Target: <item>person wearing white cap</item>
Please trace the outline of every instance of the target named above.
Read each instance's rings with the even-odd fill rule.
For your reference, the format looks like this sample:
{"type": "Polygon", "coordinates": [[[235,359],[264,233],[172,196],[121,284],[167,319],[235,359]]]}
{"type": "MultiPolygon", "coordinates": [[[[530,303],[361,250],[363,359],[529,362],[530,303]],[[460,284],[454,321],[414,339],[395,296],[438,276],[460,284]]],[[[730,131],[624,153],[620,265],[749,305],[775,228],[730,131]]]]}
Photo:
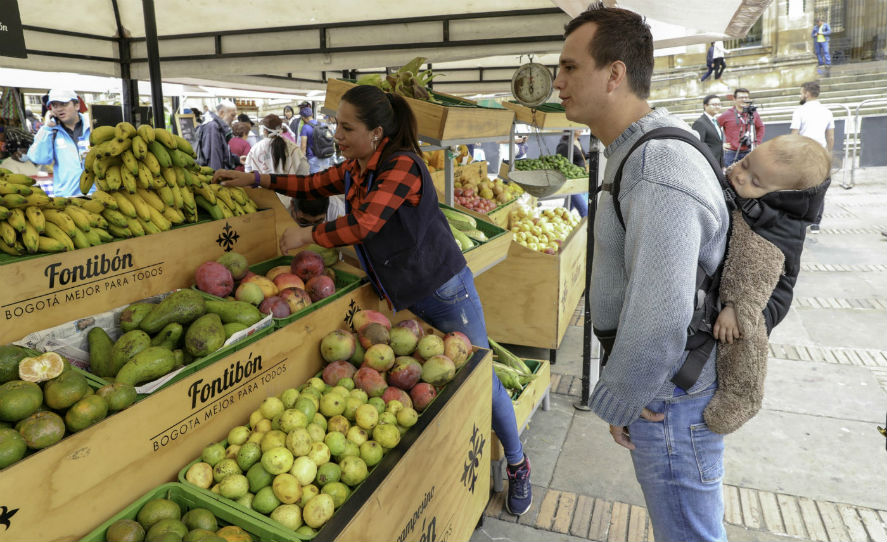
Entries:
{"type": "Polygon", "coordinates": [[[53,196],[70,197],[80,195],[79,179],[83,171],[83,162],[89,146],[90,127],[84,116],[79,111],[80,101],[75,91],[64,89],[52,89],[48,96],[49,109],[44,124],[37,133],[28,153],[28,159],[33,163],[42,165],[53,164],[53,196]]]}

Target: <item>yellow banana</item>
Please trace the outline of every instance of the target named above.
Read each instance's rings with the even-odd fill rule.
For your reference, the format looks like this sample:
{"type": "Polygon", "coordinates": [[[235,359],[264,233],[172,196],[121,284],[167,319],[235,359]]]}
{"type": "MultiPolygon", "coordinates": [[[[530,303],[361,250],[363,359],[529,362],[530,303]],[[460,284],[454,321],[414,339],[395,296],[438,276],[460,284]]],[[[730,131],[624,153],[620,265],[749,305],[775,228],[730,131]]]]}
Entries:
{"type": "Polygon", "coordinates": [[[185,185],[190,186],[201,184],[197,176],[186,169],[184,172],[185,185]]]}
{"type": "Polygon", "coordinates": [[[205,175],[213,175],[215,171],[214,169],[208,166],[201,166],[199,169],[199,173],[205,175]]]}
{"type": "Polygon", "coordinates": [[[173,196],[173,192],[171,188],[165,185],[162,186],[157,192],[164,204],[165,204],[171,207],[176,204],[175,199],[173,196]]]}
{"type": "Polygon", "coordinates": [[[161,167],[171,167],[172,163],[169,153],[165,146],[158,140],[148,144],[149,153],[154,155],[161,167]]]}
{"type": "Polygon", "coordinates": [[[123,152],[120,156],[123,164],[125,168],[131,172],[133,176],[138,175],[138,165],[139,163],[136,159],[133,152],[130,150],[128,150],[123,152]]]}
{"type": "Polygon", "coordinates": [[[69,204],[70,199],[63,197],[54,197],[50,198],[50,202],[42,207],[59,210],[64,210],[69,204]]]}
{"type": "Polygon", "coordinates": [[[14,173],[10,173],[3,177],[3,180],[8,183],[23,185],[32,186],[36,184],[36,180],[28,176],[23,174],[14,173]]]}
{"type": "Polygon", "coordinates": [[[121,168],[121,175],[122,185],[125,190],[130,193],[135,193],[138,186],[138,182],[136,178],[129,170],[125,168],[121,168]]]}
{"type": "Polygon", "coordinates": [[[139,188],[137,192],[140,197],[149,205],[161,213],[166,207],[166,205],[162,199],[155,193],[149,190],[139,188]]]}
{"type": "Polygon", "coordinates": [[[124,152],[130,149],[132,144],[131,139],[127,139],[119,140],[118,138],[104,144],[109,146],[111,156],[120,156],[124,152]]]}
{"type": "Polygon", "coordinates": [[[134,157],[138,160],[144,160],[147,153],[147,144],[141,136],[137,135],[132,138],[132,142],[131,151],[134,157]]]}
{"type": "Polygon", "coordinates": [[[152,207],[149,207],[150,218],[150,222],[156,225],[160,230],[165,231],[169,230],[173,224],[160,212],[152,207]]]}
{"type": "Polygon", "coordinates": [[[11,212],[8,208],[0,206],[0,221],[5,220],[10,216],[11,212]]]}
{"type": "Polygon", "coordinates": [[[142,188],[149,188],[153,186],[153,176],[150,170],[143,162],[139,162],[138,165],[138,179],[137,177],[138,185],[142,188]]]}
{"type": "Polygon", "coordinates": [[[45,226],[45,218],[41,210],[38,207],[30,206],[25,209],[25,213],[27,220],[35,229],[39,233],[43,233],[45,226]]]}
{"type": "Polygon", "coordinates": [[[22,242],[29,254],[35,254],[38,250],[38,234],[35,228],[30,223],[26,223],[25,231],[21,233],[22,242]]]}
{"type": "Polygon", "coordinates": [[[136,130],[134,126],[130,123],[126,121],[121,121],[116,125],[115,130],[115,135],[118,140],[127,139],[131,138],[136,135],[136,130]]]}
{"type": "Polygon", "coordinates": [[[173,207],[166,207],[162,212],[164,217],[172,224],[176,225],[184,222],[184,215],[177,209],[173,207]]]}
{"type": "Polygon", "coordinates": [[[222,211],[224,218],[230,218],[234,216],[233,211],[227,206],[223,200],[217,198],[216,204],[222,211]]]}
{"type": "Polygon", "coordinates": [[[162,176],[166,182],[169,187],[177,186],[177,177],[174,170],[168,167],[164,167],[166,168],[161,168],[161,172],[162,176]]]}
{"type": "Polygon", "coordinates": [[[64,231],[55,224],[51,222],[46,222],[45,235],[64,244],[66,248],[66,250],[73,251],[75,248],[73,241],[64,231]]]}
{"type": "Polygon", "coordinates": [[[0,238],[0,251],[13,256],[18,256],[22,255],[21,251],[15,248],[14,245],[10,245],[6,243],[0,238]]]}
{"type": "Polygon", "coordinates": [[[90,134],[90,145],[95,146],[114,138],[115,134],[115,126],[101,126],[93,129],[90,134]]]}
{"type": "Polygon", "coordinates": [[[10,183],[0,180],[0,195],[11,194],[17,194],[26,196],[32,193],[31,187],[24,185],[10,183]]]}
{"type": "Polygon", "coordinates": [[[26,222],[25,212],[19,208],[14,208],[6,219],[9,225],[13,227],[16,231],[20,233],[24,231],[26,222]]]}
{"type": "Polygon", "coordinates": [[[102,244],[102,240],[98,234],[97,229],[93,229],[88,232],[84,232],[84,235],[89,243],[90,246],[96,246],[102,244]]]}
{"type": "Polygon", "coordinates": [[[83,210],[75,206],[70,206],[61,212],[63,212],[69,216],[79,229],[87,233],[91,228],[89,217],[83,210]]]}
{"type": "Polygon", "coordinates": [[[58,226],[63,232],[69,236],[73,236],[79,230],[76,224],[69,215],[62,211],[54,209],[45,209],[43,212],[47,223],[52,223],[58,226]]]}
{"type": "Polygon", "coordinates": [[[202,196],[210,205],[214,205],[217,201],[217,199],[214,191],[207,186],[209,185],[200,185],[192,188],[194,194],[202,196]]]}
{"type": "Polygon", "coordinates": [[[113,240],[113,236],[107,231],[107,227],[103,228],[95,228],[91,231],[96,233],[102,242],[109,242],[113,240]]]}
{"type": "Polygon", "coordinates": [[[88,216],[90,221],[90,225],[95,229],[98,228],[107,228],[107,220],[99,213],[94,213],[87,211],[88,216]]]}
{"type": "Polygon", "coordinates": [[[200,195],[196,195],[195,198],[196,205],[202,208],[215,220],[219,220],[225,217],[220,205],[216,204],[211,204],[204,198],[200,195]]]}
{"type": "Polygon", "coordinates": [[[18,208],[23,207],[29,204],[25,196],[18,194],[7,194],[2,197],[2,202],[4,207],[11,208],[18,208]]]}
{"type": "Polygon", "coordinates": [[[74,246],[78,249],[89,248],[91,245],[89,241],[84,232],[77,228],[74,234],[70,236],[73,242],[74,246]]]}
{"type": "Polygon", "coordinates": [[[139,222],[137,218],[128,218],[128,228],[132,233],[133,236],[144,236],[146,233],[144,229],[139,222]]]}
{"type": "Polygon", "coordinates": [[[212,185],[208,185],[215,193],[218,198],[222,199],[229,208],[233,210],[234,206],[234,201],[230,194],[225,188],[217,184],[212,185]]]}
{"type": "Polygon", "coordinates": [[[100,213],[105,207],[104,203],[103,203],[97,199],[73,198],[72,201],[74,204],[83,209],[92,213],[100,213]]]}
{"type": "Polygon", "coordinates": [[[16,231],[7,221],[2,221],[0,224],[0,240],[11,246],[14,245],[17,235],[16,231]]]}
{"type": "Polygon", "coordinates": [[[238,203],[242,205],[245,204],[248,198],[245,193],[237,189],[240,187],[226,187],[232,198],[238,203]]]}
{"type": "Polygon", "coordinates": [[[105,180],[108,170],[115,165],[119,165],[120,161],[118,157],[106,157],[95,160],[93,171],[97,179],[105,180]]]}
{"type": "Polygon", "coordinates": [[[125,193],[121,192],[124,197],[132,204],[136,211],[137,216],[144,220],[151,220],[150,206],[136,193],[125,193]]]}
{"type": "Polygon", "coordinates": [[[196,212],[196,201],[193,193],[190,187],[181,187],[180,190],[182,195],[183,201],[183,208],[186,208],[193,213],[196,212]]]}
{"type": "Polygon", "coordinates": [[[181,186],[185,186],[186,182],[185,173],[185,169],[181,167],[175,166],[172,169],[174,170],[176,177],[176,184],[181,187],[181,186]]]}
{"type": "Polygon", "coordinates": [[[169,187],[165,179],[161,176],[153,176],[152,179],[152,184],[151,188],[157,191],[164,187],[169,187]]]}
{"type": "Polygon", "coordinates": [[[146,221],[139,218],[137,218],[139,224],[147,235],[161,233],[162,230],[156,225],[150,221],[146,221]]]}
{"type": "Polygon", "coordinates": [[[131,231],[128,227],[121,227],[113,224],[109,224],[108,231],[113,237],[120,238],[131,238],[133,235],[131,231]]]}
{"type": "Polygon", "coordinates": [[[113,209],[108,208],[103,211],[102,216],[107,220],[109,229],[111,226],[122,227],[120,228],[128,226],[128,221],[127,217],[118,211],[113,209]]]}
{"type": "Polygon", "coordinates": [[[122,180],[121,173],[119,165],[112,165],[107,171],[105,178],[105,180],[110,190],[116,190],[120,188],[122,184],[122,180]]]}
{"type": "Polygon", "coordinates": [[[49,197],[42,193],[35,192],[25,197],[27,204],[33,206],[45,206],[49,205],[53,201],[49,197]]]}
{"type": "Polygon", "coordinates": [[[248,200],[247,204],[244,207],[247,213],[254,213],[258,211],[258,209],[256,205],[252,200],[248,200]]]}
{"type": "Polygon", "coordinates": [[[66,251],[67,249],[66,245],[60,241],[50,237],[40,235],[38,238],[38,251],[45,253],[54,253],[66,251]]]}
{"type": "Polygon", "coordinates": [[[160,142],[166,149],[171,150],[177,148],[177,144],[171,133],[165,129],[161,129],[155,128],[154,131],[155,136],[155,140],[160,142]]]}
{"type": "Polygon", "coordinates": [[[139,136],[144,140],[146,144],[151,142],[155,140],[155,133],[154,129],[150,124],[144,124],[139,126],[137,131],[139,136]]]}
{"type": "Polygon", "coordinates": [[[142,160],[144,164],[148,167],[154,177],[161,175],[161,167],[155,156],[149,152],[147,152],[145,157],[142,160]]]}
{"type": "Polygon", "coordinates": [[[119,209],[118,208],[116,200],[109,193],[102,190],[96,190],[91,196],[93,200],[100,202],[104,208],[109,208],[115,210],[119,209]]]}
{"type": "Polygon", "coordinates": [[[196,158],[196,154],[193,149],[191,145],[187,140],[182,137],[178,135],[174,135],[174,139],[175,139],[178,150],[192,157],[192,158],[196,158]]]}
{"type": "Polygon", "coordinates": [[[82,173],[80,177],[79,186],[80,192],[85,195],[89,193],[95,183],[95,176],[93,172],[86,168],[82,173]]]}
{"type": "Polygon", "coordinates": [[[118,205],[118,210],[125,216],[130,218],[134,218],[137,216],[137,212],[135,208],[131,202],[126,198],[124,194],[118,191],[114,191],[116,192],[111,192],[112,197],[117,201],[118,205]]]}
{"type": "Polygon", "coordinates": [[[92,171],[95,160],[99,157],[95,147],[91,147],[84,160],[84,166],[87,171],[92,171]]]}
{"type": "Polygon", "coordinates": [[[181,209],[184,203],[183,198],[183,192],[184,188],[176,186],[171,189],[173,195],[173,199],[174,203],[173,204],[176,209],[181,209]]]}

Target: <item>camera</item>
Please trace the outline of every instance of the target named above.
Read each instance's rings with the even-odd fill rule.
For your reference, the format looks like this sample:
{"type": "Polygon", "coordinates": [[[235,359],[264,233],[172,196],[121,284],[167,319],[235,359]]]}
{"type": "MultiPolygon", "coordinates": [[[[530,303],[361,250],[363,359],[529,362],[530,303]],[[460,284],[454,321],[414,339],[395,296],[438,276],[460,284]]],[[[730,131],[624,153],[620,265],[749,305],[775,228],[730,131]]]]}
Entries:
{"type": "Polygon", "coordinates": [[[747,115],[753,115],[757,109],[757,106],[752,103],[754,102],[749,102],[744,108],[743,106],[742,112],[747,115]]]}

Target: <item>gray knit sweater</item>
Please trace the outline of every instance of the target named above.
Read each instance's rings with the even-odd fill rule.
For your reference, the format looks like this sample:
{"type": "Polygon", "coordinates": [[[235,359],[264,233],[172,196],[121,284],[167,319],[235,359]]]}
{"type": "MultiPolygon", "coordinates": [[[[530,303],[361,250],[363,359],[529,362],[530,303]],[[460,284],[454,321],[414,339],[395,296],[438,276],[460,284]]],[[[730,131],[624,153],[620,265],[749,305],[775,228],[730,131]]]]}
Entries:
{"type": "MultiPolygon", "coordinates": [[[[729,218],[719,184],[706,158],[689,144],[676,140],[653,140],[639,147],[624,165],[619,202],[626,226],[624,232],[618,220],[609,192],[601,193],[595,224],[595,242],[591,296],[592,319],[596,328],[603,330],[619,329],[609,360],[591,396],[592,410],[611,425],[624,426],[637,419],[643,407],[654,400],[671,398],[676,387],[669,381],[685,359],[686,330],[692,317],[697,262],[711,274],[724,256],[729,218]]],[[[676,126],[690,131],[686,124],[663,109],[656,109],[627,128],[604,152],[607,159],[604,182],[611,183],[620,162],[642,133],[664,126],[676,126]]],[[[710,359],[689,394],[706,389],[716,380],[715,363],[710,359]]]]}

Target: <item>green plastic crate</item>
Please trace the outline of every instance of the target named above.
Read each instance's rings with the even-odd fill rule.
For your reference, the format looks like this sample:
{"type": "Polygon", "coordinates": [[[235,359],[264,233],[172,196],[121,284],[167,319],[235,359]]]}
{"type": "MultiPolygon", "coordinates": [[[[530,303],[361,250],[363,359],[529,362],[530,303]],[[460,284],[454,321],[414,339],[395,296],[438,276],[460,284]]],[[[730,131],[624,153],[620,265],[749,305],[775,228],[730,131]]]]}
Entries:
{"type": "MultiPolygon", "coordinates": [[[[279,329],[307,315],[354,290],[362,283],[362,278],[343,271],[333,269],[336,277],[334,281],[336,292],[332,295],[314,303],[284,318],[274,318],[274,328],[279,329]]],[[[274,267],[286,265],[290,265],[293,256],[281,256],[249,266],[249,270],[262,276],[274,267]]],[[[203,292],[205,296],[215,299],[219,298],[203,292]]],[[[192,287],[196,289],[196,285],[192,287]]]]}
{"type": "MultiPolygon", "coordinates": [[[[472,239],[474,243],[474,247],[462,253],[465,254],[489,242],[498,237],[507,233],[505,229],[484,220],[479,220],[474,217],[471,218],[475,218],[476,224],[476,228],[487,236],[488,241],[484,242],[479,242],[472,239]]],[[[462,212],[439,201],[439,208],[448,209],[458,212],[462,212]]],[[[463,213],[467,216],[472,216],[465,213],[463,213]]]]}
{"type": "Polygon", "coordinates": [[[228,525],[234,525],[242,528],[260,542],[270,542],[284,540],[279,532],[268,525],[260,523],[230,507],[222,505],[217,501],[206,496],[180,483],[166,483],[152,490],[113,516],[83,538],[82,542],[104,542],[107,529],[116,521],[123,519],[135,519],[142,507],[150,500],[157,498],[165,498],[176,502],[182,509],[183,514],[194,508],[204,508],[210,510],[216,517],[219,522],[219,528],[228,525]]]}

